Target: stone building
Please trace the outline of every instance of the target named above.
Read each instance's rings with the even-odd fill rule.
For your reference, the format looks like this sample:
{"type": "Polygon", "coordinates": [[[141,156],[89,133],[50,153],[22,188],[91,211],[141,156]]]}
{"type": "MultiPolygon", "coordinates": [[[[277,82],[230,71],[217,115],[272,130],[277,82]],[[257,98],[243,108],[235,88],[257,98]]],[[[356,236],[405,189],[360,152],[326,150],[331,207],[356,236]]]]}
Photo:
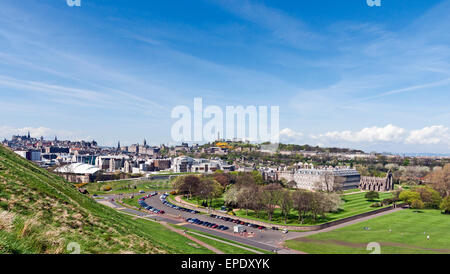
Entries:
{"type": "Polygon", "coordinates": [[[365,190],[381,192],[385,192],[389,191],[394,190],[394,183],[393,176],[391,171],[390,170],[385,178],[371,177],[362,177],[361,180],[359,187],[361,190],[365,190]]]}

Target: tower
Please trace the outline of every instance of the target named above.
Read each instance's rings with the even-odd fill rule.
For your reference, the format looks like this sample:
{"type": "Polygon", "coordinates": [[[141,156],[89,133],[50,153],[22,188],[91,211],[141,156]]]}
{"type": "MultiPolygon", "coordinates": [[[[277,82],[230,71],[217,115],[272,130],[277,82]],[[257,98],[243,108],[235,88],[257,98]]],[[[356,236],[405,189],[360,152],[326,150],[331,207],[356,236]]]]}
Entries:
{"type": "Polygon", "coordinates": [[[30,138],[30,131],[28,131],[28,136],[27,134],[28,141],[30,138]]]}
{"type": "Polygon", "coordinates": [[[119,140],[118,143],[117,150],[120,150],[121,149],[121,145],[119,140]]]}
{"type": "Polygon", "coordinates": [[[144,139],[144,141],[143,146],[146,147],[147,145],[146,139],[144,139]]]}

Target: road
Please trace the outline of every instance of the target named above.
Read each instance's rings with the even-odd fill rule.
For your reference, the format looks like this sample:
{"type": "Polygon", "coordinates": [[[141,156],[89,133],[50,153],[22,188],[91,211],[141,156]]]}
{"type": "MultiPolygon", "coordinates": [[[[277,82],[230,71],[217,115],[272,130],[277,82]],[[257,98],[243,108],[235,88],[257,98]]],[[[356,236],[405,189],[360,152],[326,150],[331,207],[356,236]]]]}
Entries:
{"type": "MultiPolygon", "coordinates": [[[[199,214],[194,214],[181,211],[168,207],[162,203],[158,195],[146,200],[146,203],[155,208],[166,211],[166,214],[158,215],[150,212],[148,213],[122,206],[116,201],[132,194],[126,195],[107,195],[98,197],[102,199],[95,199],[100,203],[112,208],[126,213],[144,218],[172,224],[216,236],[239,243],[264,250],[269,251],[274,251],[278,253],[298,253],[282,246],[282,243],[286,240],[299,237],[301,233],[295,232],[291,232],[288,234],[284,234],[280,231],[265,230],[261,232],[257,229],[247,227],[248,232],[247,237],[232,233],[233,229],[234,223],[228,222],[205,215],[199,214]],[[206,221],[230,227],[229,231],[222,231],[192,224],[186,222],[186,218],[197,218],[203,221],[206,221]]],[[[141,196],[147,194],[134,194],[141,196]]]]}
{"type": "MultiPolygon", "coordinates": [[[[249,233],[245,236],[233,233],[233,229],[234,223],[228,222],[210,217],[209,215],[195,214],[177,210],[169,207],[163,204],[158,195],[145,200],[147,204],[157,209],[164,210],[167,214],[159,215],[149,212],[148,213],[122,206],[116,202],[119,199],[132,195],[131,193],[126,195],[109,195],[101,196],[102,199],[97,199],[98,202],[115,209],[126,213],[144,218],[172,224],[216,236],[253,247],[268,251],[273,251],[280,254],[302,254],[302,252],[294,251],[283,246],[284,241],[313,235],[319,233],[331,231],[337,229],[368,220],[388,214],[401,210],[403,208],[399,208],[351,221],[342,224],[316,231],[304,232],[291,232],[284,234],[280,231],[276,231],[267,229],[262,231],[250,227],[246,227],[249,233]],[[226,231],[217,230],[185,222],[187,218],[195,218],[220,225],[228,226],[230,229],[226,231]]],[[[143,194],[135,194],[135,196],[143,196],[149,193],[143,194]]]]}

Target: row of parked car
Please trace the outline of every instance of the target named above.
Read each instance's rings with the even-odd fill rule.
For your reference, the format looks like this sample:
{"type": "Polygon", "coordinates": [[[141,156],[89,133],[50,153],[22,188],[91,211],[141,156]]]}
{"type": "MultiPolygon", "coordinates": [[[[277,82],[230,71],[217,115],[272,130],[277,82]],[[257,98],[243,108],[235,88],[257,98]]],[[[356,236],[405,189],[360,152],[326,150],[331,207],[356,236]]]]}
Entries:
{"type": "Polygon", "coordinates": [[[160,196],[160,198],[163,204],[174,209],[178,210],[195,214],[199,214],[201,212],[194,210],[193,210],[186,208],[177,206],[167,201],[167,196],[168,198],[169,194],[164,194],[160,196]]]}
{"type": "Polygon", "coordinates": [[[195,219],[189,218],[185,220],[189,223],[190,223],[202,226],[207,227],[214,229],[225,231],[229,229],[229,227],[222,225],[220,225],[213,223],[202,221],[196,218],[195,219]]]}
{"type": "Polygon", "coordinates": [[[266,229],[266,227],[255,224],[250,223],[241,221],[239,220],[228,217],[218,216],[220,215],[211,214],[210,217],[223,220],[229,222],[231,222],[238,225],[241,225],[253,228],[262,230],[266,229]]]}
{"type": "Polygon", "coordinates": [[[163,214],[166,212],[158,209],[148,205],[145,201],[145,200],[153,197],[159,194],[157,192],[153,192],[153,193],[147,195],[139,199],[138,202],[141,207],[144,208],[149,211],[158,214],[163,214]]]}

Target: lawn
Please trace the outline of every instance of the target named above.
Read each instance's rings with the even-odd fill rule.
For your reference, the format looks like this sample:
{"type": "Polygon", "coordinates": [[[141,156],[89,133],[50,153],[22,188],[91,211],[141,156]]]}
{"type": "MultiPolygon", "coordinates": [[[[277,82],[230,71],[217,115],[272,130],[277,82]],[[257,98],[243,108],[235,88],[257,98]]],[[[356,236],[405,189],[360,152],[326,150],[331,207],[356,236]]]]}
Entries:
{"type": "Polygon", "coordinates": [[[234,244],[243,247],[247,248],[266,254],[274,254],[271,252],[263,250],[236,242],[216,236],[194,230],[189,228],[176,226],[177,225],[171,225],[178,229],[183,228],[183,230],[191,231],[208,237],[210,238],[206,238],[195,234],[189,233],[189,235],[201,241],[218,249],[226,254],[258,254],[248,250],[227,244],[228,243],[234,244]],[[218,240],[223,241],[224,243],[217,241],[218,240]],[[208,239],[213,238],[215,239],[208,239]]]}
{"type": "MultiPolygon", "coordinates": [[[[344,202],[341,208],[338,212],[328,213],[325,218],[321,217],[314,222],[312,216],[307,216],[302,224],[298,223],[298,213],[294,210],[291,211],[288,218],[287,225],[298,226],[298,225],[316,225],[352,216],[372,211],[378,209],[370,206],[375,202],[379,202],[384,199],[393,197],[391,193],[380,193],[380,200],[369,201],[364,197],[366,193],[354,193],[356,194],[342,195],[342,198],[344,202]]],[[[234,212],[237,216],[256,220],[265,221],[267,222],[267,213],[260,213],[259,217],[251,210],[247,216],[245,210],[241,210],[234,212]]],[[[271,223],[282,225],[285,225],[281,210],[276,209],[273,215],[271,223]]]]}
{"type": "MultiPolygon", "coordinates": [[[[325,218],[319,217],[315,223],[312,217],[307,215],[302,225],[298,221],[298,213],[294,210],[291,211],[288,218],[287,225],[295,226],[304,225],[316,225],[352,216],[372,211],[378,209],[370,206],[376,202],[380,202],[384,199],[393,197],[391,193],[380,193],[380,199],[370,201],[365,198],[366,192],[358,192],[358,193],[342,195],[343,203],[341,209],[337,212],[327,214],[325,218]]],[[[268,222],[268,218],[266,212],[260,212],[258,217],[254,211],[250,210],[247,215],[245,210],[239,210],[234,212],[236,216],[255,220],[268,222]]],[[[277,209],[273,215],[271,223],[281,225],[285,225],[281,210],[277,209]]],[[[212,201],[212,207],[217,210],[220,210],[224,203],[223,197],[212,201]]],[[[190,199],[182,197],[183,201],[201,206],[202,200],[200,199],[190,199]]]]}
{"type": "Polygon", "coordinates": [[[136,193],[142,190],[144,191],[165,190],[170,190],[172,187],[172,183],[168,180],[148,180],[143,181],[139,180],[123,180],[119,181],[115,181],[96,183],[90,183],[84,187],[88,190],[90,194],[94,194],[101,195],[103,194],[136,193]],[[103,191],[105,186],[109,186],[113,189],[110,191],[103,191]]]}
{"type": "MultiPolygon", "coordinates": [[[[224,207],[224,200],[222,196],[221,198],[215,199],[212,200],[211,206],[213,209],[220,210],[223,205],[224,207]]],[[[205,200],[199,199],[195,199],[197,198],[190,199],[183,197],[181,197],[182,200],[188,203],[194,204],[200,206],[202,206],[202,202],[205,200]]]]}
{"type": "Polygon", "coordinates": [[[382,254],[417,254],[440,253],[450,254],[450,215],[441,214],[439,210],[404,210],[366,221],[343,228],[328,232],[316,234],[305,238],[301,238],[287,241],[285,245],[290,248],[313,254],[367,254],[372,251],[367,251],[367,243],[376,242],[380,244],[382,254]],[[430,236],[429,240],[426,236],[430,236]]]}

